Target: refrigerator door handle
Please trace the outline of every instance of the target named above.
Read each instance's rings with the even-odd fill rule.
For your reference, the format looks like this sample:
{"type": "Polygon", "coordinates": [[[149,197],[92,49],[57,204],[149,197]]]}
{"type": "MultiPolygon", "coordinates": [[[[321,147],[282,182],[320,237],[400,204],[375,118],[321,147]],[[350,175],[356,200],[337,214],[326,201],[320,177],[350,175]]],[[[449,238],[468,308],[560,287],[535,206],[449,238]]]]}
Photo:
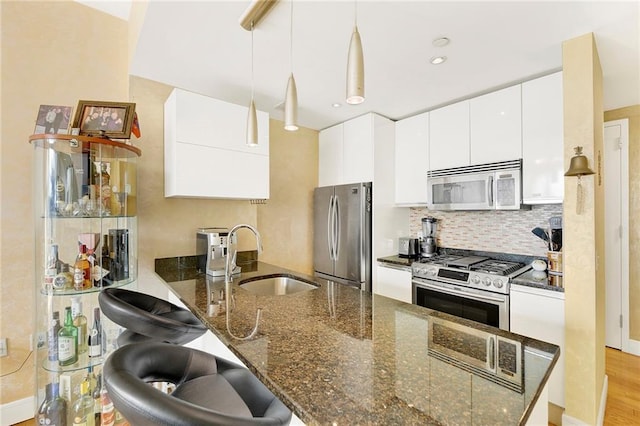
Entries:
{"type": "Polygon", "coordinates": [[[333,240],[333,196],[330,196],[329,200],[329,204],[327,216],[327,246],[329,253],[329,257],[332,261],[334,259],[333,250],[334,243],[333,240]]]}
{"type": "Polygon", "coordinates": [[[334,244],[334,260],[338,259],[340,254],[339,251],[339,244],[341,231],[340,214],[340,210],[339,199],[336,195],[334,203],[334,216],[335,220],[334,225],[335,228],[334,233],[335,237],[334,244]]]}

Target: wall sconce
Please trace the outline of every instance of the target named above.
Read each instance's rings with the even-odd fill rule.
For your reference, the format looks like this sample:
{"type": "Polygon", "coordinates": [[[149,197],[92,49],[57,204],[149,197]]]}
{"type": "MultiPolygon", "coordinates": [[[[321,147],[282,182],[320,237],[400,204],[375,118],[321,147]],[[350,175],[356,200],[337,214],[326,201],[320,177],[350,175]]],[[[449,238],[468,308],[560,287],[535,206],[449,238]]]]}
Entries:
{"type": "Polygon", "coordinates": [[[569,170],[563,175],[568,176],[578,176],[577,191],[576,210],[576,214],[580,215],[582,213],[584,202],[583,191],[581,179],[583,175],[592,175],[595,173],[589,168],[587,157],[582,154],[583,147],[579,146],[574,147],[575,155],[571,158],[569,170]]]}

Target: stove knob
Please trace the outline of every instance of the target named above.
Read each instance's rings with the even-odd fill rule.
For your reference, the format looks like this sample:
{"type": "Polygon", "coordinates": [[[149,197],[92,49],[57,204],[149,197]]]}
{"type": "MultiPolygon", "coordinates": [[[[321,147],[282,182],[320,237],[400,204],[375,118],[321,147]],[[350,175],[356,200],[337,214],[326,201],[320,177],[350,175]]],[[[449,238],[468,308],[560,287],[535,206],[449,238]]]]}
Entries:
{"type": "Polygon", "coordinates": [[[491,286],[492,282],[490,277],[485,277],[482,281],[482,283],[486,286],[491,286]]]}
{"type": "Polygon", "coordinates": [[[477,275],[475,275],[471,277],[471,281],[472,283],[477,285],[480,284],[481,280],[479,276],[477,275]]]}
{"type": "Polygon", "coordinates": [[[493,283],[496,288],[502,288],[504,284],[502,280],[498,278],[496,279],[495,279],[493,283]]]}
{"type": "Polygon", "coordinates": [[[427,274],[430,276],[435,276],[437,271],[437,270],[432,268],[427,271],[427,274]]]}

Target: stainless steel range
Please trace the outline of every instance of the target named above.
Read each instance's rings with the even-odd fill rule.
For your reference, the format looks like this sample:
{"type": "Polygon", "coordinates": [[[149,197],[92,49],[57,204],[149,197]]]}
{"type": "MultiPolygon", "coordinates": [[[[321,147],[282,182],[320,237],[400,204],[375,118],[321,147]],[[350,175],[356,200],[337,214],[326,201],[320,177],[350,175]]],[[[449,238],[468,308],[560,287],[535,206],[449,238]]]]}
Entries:
{"type": "Polygon", "coordinates": [[[481,256],[443,255],[435,257],[423,259],[412,264],[412,285],[413,303],[422,306],[479,322],[509,331],[509,292],[511,279],[531,268],[522,263],[499,260],[481,256]]]}

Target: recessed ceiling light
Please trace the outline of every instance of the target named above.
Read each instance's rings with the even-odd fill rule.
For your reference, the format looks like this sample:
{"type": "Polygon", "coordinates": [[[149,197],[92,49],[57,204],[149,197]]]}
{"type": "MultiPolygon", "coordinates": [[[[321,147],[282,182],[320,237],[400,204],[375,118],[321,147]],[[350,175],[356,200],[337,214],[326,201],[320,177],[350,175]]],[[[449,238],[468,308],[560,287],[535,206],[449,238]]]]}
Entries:
{"type": "Polygon", "coordinates": [[[339,103],[334,103],[333,102],[332,107],[337,108],[341,107],[342,105],[339,103]]]}
{"type": "Polygon", "coordinates": [[[437,38],[432,41],[432,45],[435,47],[443,47],[449,44],[450,40],[449,39],[445,37],[440,37],[442,38],[437,38]]]}
{"type": "Polygon", "coordinates": [[[436,65],[438,65],[444,63],[447,59],[447,57],[445,56],[435,56],[437,57],[432,57],[430,60],[431,64],[436,65]]]}

